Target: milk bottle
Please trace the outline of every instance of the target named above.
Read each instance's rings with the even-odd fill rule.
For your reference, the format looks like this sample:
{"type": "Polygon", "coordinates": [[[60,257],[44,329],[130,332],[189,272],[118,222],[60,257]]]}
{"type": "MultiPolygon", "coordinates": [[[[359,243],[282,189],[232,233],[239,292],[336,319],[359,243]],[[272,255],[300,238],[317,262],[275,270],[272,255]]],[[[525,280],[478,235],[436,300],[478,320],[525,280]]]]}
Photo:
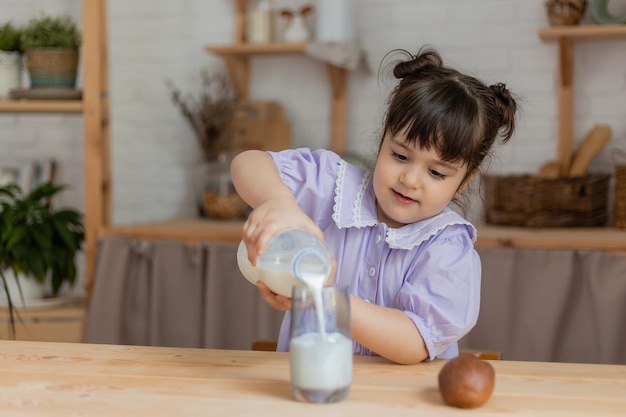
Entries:
{"type": "Polygon", "coordinates": [[[237,260],[240,270],[246,279],[253,283],[261,279],[273,292],[291,298],[293,285],[303,285],[303,280],[311,280],[320,279],[323,283],[330,274],[331,262],[331,257],[324,242],[311,232],[301,229],[288,229],[279,233],[268,242],[264,250],[257,258],[256,267],[250,264],[246,247],[243,241],[238,245],[237,260]],[[296,278],[296,274],[303,277],[301,281],[296,278]]]}

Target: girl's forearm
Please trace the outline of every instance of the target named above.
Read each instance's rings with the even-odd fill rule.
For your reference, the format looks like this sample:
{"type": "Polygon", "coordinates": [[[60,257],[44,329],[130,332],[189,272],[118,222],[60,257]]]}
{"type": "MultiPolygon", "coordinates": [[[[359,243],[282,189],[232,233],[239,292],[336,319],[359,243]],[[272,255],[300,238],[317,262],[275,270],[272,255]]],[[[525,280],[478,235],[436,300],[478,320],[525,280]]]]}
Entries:
{"type": "Polygon", "coordinates": [[[270,199],[274,197],[288,197],[293,198],[291,191],[285,186],[280,177],[275,164],[270,155],[263,151],[255,150],[249,150],[238,154],[232,161],[230,170],[233,183],[239,196],[249,205],[254,208],[270,199]]]}
{"type": "Polygon", "coordinates": [[[369,303],[355,296],[351,296],[352,336],[354,340],[381,356],[399,364],[415,364],[423,361],[429,356],[423,340],[415,325],[402,311],[369,303]]]}

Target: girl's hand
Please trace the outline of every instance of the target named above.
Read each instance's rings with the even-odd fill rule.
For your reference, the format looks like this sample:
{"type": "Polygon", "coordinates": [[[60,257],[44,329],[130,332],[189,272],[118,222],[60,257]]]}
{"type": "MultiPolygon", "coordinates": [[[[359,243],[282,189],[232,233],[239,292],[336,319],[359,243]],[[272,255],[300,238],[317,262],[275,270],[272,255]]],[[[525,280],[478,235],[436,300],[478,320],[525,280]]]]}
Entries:
{"type": "Polygon", "coordinates": [[[272,307],[279,310],[285,311],[289,311],[291,308],[291,299],[275,293],[270,290],[263,282],[259,280],[256,284],[263,299],[272,307]]]}
{"type": "Polygon", "coordinates": [[[324,239],[322,231],[300,208],[295,200],[291,196],[287,197],[276,197],[268,200],[254,209],[244,224],[243,229],[243,240],[246,245],[249,260],[252,265],[256,265],[256,259],[263,251],[268,241],[275,235],[281,231],[290,228],[299,228],[311,231],[322,239],[324,239]]]}
{"type": "MultiPolygon", "coordinates": [[[[270,290],[266,284],[259,280],[256,284],[263,299],[272,307],[279,310],[286,311],[291,311],[291,299],[275,293],[270,290]]],[[[332,285],[334,281],[334,277],[336,272],[336,260],[332,258],[332,264],[330,273],[328,278],[325,285],[332,285]]]]}

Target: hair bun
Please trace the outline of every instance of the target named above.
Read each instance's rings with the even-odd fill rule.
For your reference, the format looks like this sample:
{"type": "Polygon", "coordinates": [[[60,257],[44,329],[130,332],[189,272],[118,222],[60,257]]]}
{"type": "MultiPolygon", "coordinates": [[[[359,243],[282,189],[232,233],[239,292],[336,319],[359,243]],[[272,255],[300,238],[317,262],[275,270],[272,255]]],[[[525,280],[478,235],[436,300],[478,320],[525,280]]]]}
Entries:
{"type": "Polygon", "coordinates": [[[497,83],[489,87],[496,99],[496,103],[501,112],[501,124],[503,139],[504,142],[508,141],[511,137],[515,127],[515,116],[517,109],[517,105],[515,99],[504,83],[497,83]]]}
{"type": "Polygon", "coordinates": [[[412,59],[402,62],[396,65],[393,72],[394,76],[399,79],[414,75],[418,75],[419,73],[432,68],[441,68],[444,62],[438,52],[432,49],[422,49],[414,56],[410,55],[408,52],[404,51],[407,55],[411,56],[412,59]]]}

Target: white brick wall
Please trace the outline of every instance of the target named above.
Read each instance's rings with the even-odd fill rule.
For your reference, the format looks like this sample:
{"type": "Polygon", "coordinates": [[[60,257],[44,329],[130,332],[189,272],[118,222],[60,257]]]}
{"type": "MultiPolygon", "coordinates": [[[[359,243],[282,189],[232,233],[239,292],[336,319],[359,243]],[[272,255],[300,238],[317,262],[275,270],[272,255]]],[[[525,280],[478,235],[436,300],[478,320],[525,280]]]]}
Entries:
{"type": "MultiPolygon", "coordinates": [[[[194,210],[191,180],[197,156],[195,138],[169,97],[165,79],[171,79],[184,91],[194,91],[201,68],[223,66],[218,58],[203,52],[203,45],[211,43],[230,43],[234,38],[234,2],[230,0],[108,0],[109,28],[113,194],[113,221],[120,224],[193,214],[194,210]]],[[[414,53],[424,43],[436,46],[450,63],[491,83],[503,81],[521,98],[522,113],[514,140],[499,150],[493,168],[504,173],[535,172],[543,162],[556,158],[557,47],[554,42],[542,42],[537,35],[538,28],[547,25],[544,1],[494,0],[359,0],[357,19],[361,43],[366,53],[369,70],[361,69],[349,75],[348,150],[368,156],[375,150],[385,97],[390,87],[383,77],[379,82],[376,71],[383,54],[394,48],[404,48],[414,53]]],[[[324,66],[305,56],[292,55],[253,58],[251,90],[254,98],[280,100],[293,127],[294,145],[316,148],[326,146],[329,132],[329,87],[324,66]]],[[[581,42],[575,44],[576,140],[580,140],[595,122],[610,123],[614,132],[614,146],[626,146],[626,44],[625,40],[581,42]]],[[[58,180],[71,186],[62,199],[64,203],[83,208],[82,151],[82,117],[74,115],[26,115],[0,114],[1,162],[32,157],[54,157],[61,162],[58,180]]],[[[42,10],[52,13],[67,11],[80,20],[80,0],[0,0],[1,22],[10,19],[22,24],[42,10]]],[[[610,158],[606,152],[594,162],[593,169],[610,170],[610,158]]],[[[296,4],[295,0],[275,0],[278,6],[296,4]]],[[[626,9],[623,1],[611,6],[626,9]]]]}

